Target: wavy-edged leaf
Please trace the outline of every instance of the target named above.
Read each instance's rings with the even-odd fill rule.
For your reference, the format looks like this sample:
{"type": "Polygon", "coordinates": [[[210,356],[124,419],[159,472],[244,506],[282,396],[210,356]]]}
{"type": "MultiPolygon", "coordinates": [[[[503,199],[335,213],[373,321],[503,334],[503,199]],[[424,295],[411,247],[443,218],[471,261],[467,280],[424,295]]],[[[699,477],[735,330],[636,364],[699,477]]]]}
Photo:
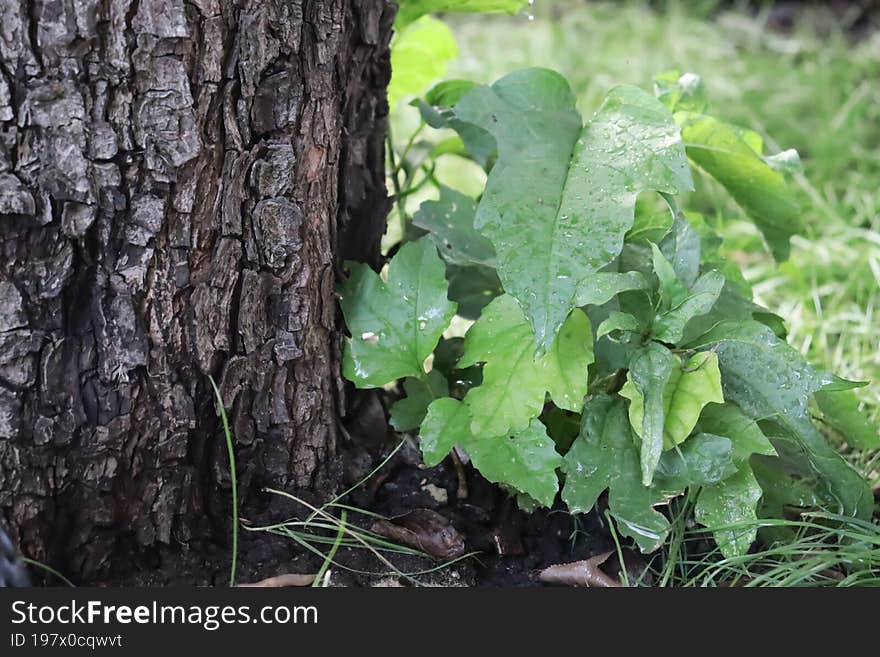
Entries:
{"type": "Polygon", "coordinates": [[[526,429],[518,432],[514,435],[488,439],[477,439],[464,446],[474,465],[487,480],[495,482],[502,482],[512,486],[548,508],[552,505],[560,483],[555,469],[562,465],[562,457],[555,451],[555,443],[547,434],[544,426],[537,418],[533,418],[526,429]]]}
{"type": "Polygon", "coordinates": [[[507,294],[492,301],[466,335],[464,353],[458,367],[466,367],[484,361],[482,385],[470,390],[465,399],[472,410],[473,420],[472,429],[475,434],[497,435],[524,430],[531,419],[539,415],[544,405],[546,392],[550,395],[556,405],[567,410],[578,411],[587,392],[588,368],[593,361],[592,331],[587,316],[579,309],[573,310],[549,351],[536,360],[532,330],[515,300],[507,294]]]}
{"type": "Polygon", "coordinates": [[[823,386],[823,377],[805,361],[799,352],[781,340],[767,326],[754,321],[722,322],[699,339],[693,347],[710,347],[718,354],[725,400],[735,402],[744,412],[755,420],[770,419],[795,441],[814,471],[821,475],[823,485],[839,506],[839,513],[866,518],[872,514],[873,502],[870,487],[824,439],[810,421],[807,406],[808,398],[823,386]]]}
{"type": "Polygon", "coordinates": [[[454,446],[458,445],[466,451],[474,465],[484,477],[493,482],[510,486],[536,500],[545,506],[551,506],[558,489],[558,477],[555,470],[562,465],[562,457],[556,452],[553,441],[547,434],[543,424],[538,419],[532,419],[524,429],[511,435],[489,436],[471,432],[471,411],[467,404],[451,398],[443,398],[432,403],[420,430],[421,446],[426,464],[436,466],[454,446]]]}
{"type": "MultiPolygon", "coordinates": [[[[703,408],[711,402],[724,402],[717,356],[710,352],[702,352],[693,355],[682,367],[677,358],[673,355],[674,364],[666,380],[662,401],[662,447],[667,450],[684,442],[694,429],[703,408]]],[[[636,384],[635,375],[631,370],[628,380],[619,393],[630,400],[629,415],[633,427],[637,435],[642,436],[646,430],[644,390],[636,384]]]]}
{"type": "Polygon", "coordinates": [[[463,445],[473,438],[470,429],[470,415],[466,406],[457,399],[446,397],[433,401],[428,407],[426,416],[421,425],[419,432],[419,442],[425,464],[430,467],[436,466],[446,457],[455,445],[463,445]]]}
{"type": "Polygon", "coordinates": [[[383,282],[378,274],[364,264],[352,264],[350,279],[340,287],[342,309],[352,337],[347,340],[343,361],[343,375],[360,387],[378,387],[407,376],[420,377],[423,373],[423,362],[433,350],[455,313],[457,305],[447,300],[447,286],[444,273],[445,266],[430,240],[422,239],[404,245],[389,263],[388,283],[383,282]]]}
{"type": "Polygon", "coordinates": [[[596,113],[584,127],[566,80],[548,69],[530,69],[510,74],[489,87],[476,87],[454,107],[458,118],[490,131],[497,141],[499,157],[491,172],[477,214],[475,225],[494,245],[498,259],[498,271],[506,291],[517,299],[534,330],[536,347],[547,350],[574,305],[579,286],[619,254],[625,233],[632,227],[635,199],[641,191],[652,189],[675,194],[692,188],[690,171],[676,125],[666,107],[637,87],[615,87],[596,113]]]}
{"type": "Polygon", "coordinates": [[[664,497],[658,490],[642,486],[640,459],[630,428],[623,400],[597,394],[584,406],[580,436],[576,439],[564,460],[565,481],[562,496],[571,513],[584,513],[593,508],[600,494],[607,489],[609,510],[617,521],[621,533],[634,539],[643,552],[650,552],[662,544],[669,532],[669,522],[654,507],[664,501],[664,497]]]}

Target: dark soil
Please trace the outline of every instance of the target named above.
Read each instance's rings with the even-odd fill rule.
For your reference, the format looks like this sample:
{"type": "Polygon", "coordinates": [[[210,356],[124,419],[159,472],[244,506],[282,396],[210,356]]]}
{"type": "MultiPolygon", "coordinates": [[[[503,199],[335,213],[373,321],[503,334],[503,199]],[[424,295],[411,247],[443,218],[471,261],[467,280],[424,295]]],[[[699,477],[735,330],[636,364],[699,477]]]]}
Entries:
{"type": "MultiPolygon", "coordinates": [[[[482,477],[472,466],[463,465],[467,494],[460,498],[457,470],[451,456],[434,468],[423,466],[414,436],[394,432],[388,427],[384,393],[361,392],[356,409],[349,415],[341,457],[348,486],[363,482],[343,500],[347,505],[386,517],[392,521],[414,511],[448,522],[465,547],[457,561],[454,554],[429,558],[387,552],[382,554],[395,566],[391,568],[366,549],[340,549],[336,556],[329,584],[337,586],[543,586],[537,582],[537,573],[546,566],[580,560],[612,549],[611,537],[597,513],[574,517],[561,507],[525,512],[518,508],[513,497],[482,477]],[[405,441],[405,442],[380,470],[365,478],[405,441]]],[[[252,532],[242,536],[239,582],[250,582],[287,572],[314,573],[320,568],[322,559],[283,537],[255,542],[252,532]]],[[[348,523],[363,529],[374,528],[375,517],[349,511],[348,523]]],[[[619,575],[616,558],[612,557],[605,568],[612,577],[619,575]]],[[[422,537],[427,545],[437,538],[428,526],[422,537]]],[[[301,508],[290,513],[302,519],[309,512],[301,508]]],[[[225,573],[217,573],[217,583],[222,584],[225,573]]],[[[320,546],[325,553],[330,546],[320,546]]]]}

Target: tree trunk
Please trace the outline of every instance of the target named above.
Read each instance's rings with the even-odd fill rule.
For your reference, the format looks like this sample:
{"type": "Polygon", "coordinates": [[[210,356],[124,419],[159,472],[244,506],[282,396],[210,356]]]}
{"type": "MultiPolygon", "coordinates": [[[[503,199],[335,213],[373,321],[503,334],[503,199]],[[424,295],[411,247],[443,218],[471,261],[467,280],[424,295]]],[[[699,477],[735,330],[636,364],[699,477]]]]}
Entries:
{"type": "Polygon", "coordinates": [[[228,537],[231,507],[226,449],[208,377],[217,379],[235,436],[243,515],[259,514],[266,504],[263,485],[327,496],[337,486],[336,433],[341,338],[333,285],[342,258],[375,260],[387,205],[384,181],[385,88],[390,77],[388,47],[394,8],[384,0],[6,0],[0,3],[0,515],[27,556],[49,563],[79,582],[202,581],[208,574],[194,575],[228,557],[228,546],[210,548],[228,537]]]}

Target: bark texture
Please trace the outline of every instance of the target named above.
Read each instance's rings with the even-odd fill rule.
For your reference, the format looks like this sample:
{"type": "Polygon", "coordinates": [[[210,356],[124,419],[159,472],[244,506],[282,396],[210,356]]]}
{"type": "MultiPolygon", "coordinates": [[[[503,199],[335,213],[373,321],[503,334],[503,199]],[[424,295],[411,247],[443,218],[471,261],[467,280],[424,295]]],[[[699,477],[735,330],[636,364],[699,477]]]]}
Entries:
{"type": "Polygon", "coordinates": [[[5,0],[0,3],[0,514],[27,556],[53,564],[78,582],[126,580],[126,568],[165,568],[171,559],[203,550],[205,541],[228,532],[230,506],[225,448],[207,376],[217,379],[236,437],[244,513],[256,508],[260,486],[328,492],[336,485],[335,429],[339,342],[333,280],[341,258],[376,258],[387,203],[383,175],[383,143],[393,6],[379,0],[5,0]]]}

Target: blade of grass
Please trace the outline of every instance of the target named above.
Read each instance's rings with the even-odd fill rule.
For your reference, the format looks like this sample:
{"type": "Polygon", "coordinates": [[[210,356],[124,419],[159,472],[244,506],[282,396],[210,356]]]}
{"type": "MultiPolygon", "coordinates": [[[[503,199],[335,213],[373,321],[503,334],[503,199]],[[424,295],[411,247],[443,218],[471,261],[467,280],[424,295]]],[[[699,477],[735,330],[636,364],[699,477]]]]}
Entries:
{"type": "Polygon", "coordinates": [[[213,378],[209,375],[209,380],[214,392],[221,418],[224,432],[227,449],[232,492],[232,560],[230,568],[229,586],[234,588],[238,556],[238,542],[239,520],[236,469],[233,440],[229,425],[225,407],[220,391],[213,378]]]}

